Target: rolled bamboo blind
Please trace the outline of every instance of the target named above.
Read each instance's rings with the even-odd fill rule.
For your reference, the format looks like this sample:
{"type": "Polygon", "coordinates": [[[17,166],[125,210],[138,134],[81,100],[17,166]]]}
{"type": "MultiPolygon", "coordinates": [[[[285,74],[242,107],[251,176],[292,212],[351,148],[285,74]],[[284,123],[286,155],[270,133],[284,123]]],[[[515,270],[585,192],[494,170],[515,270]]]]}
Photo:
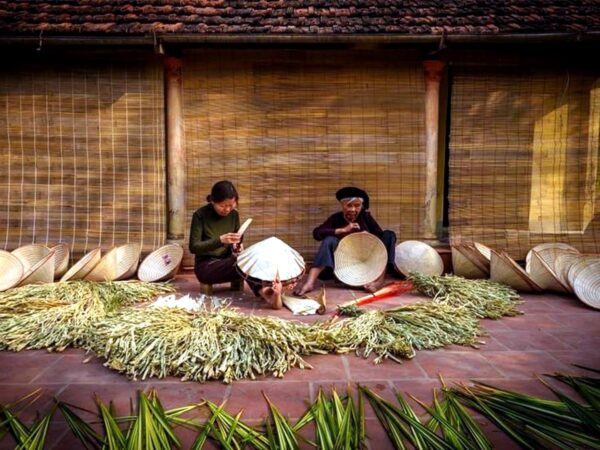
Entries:
{"type": "Polygon", "coordinates": [[[449,222],[452,242],[476,240],[498,250],[506,250],[513,258],[522,259],[533,246],[545,242],[566,242],[585,252],[600,253],[600,178],[598,174],[600,119],[600,86],[597,73],[565,67],[544,68],[460,66],[455,69],[452,88],[449,169],[449,222]]]}
{"type": "Polygon", "coordinates": [[[70,244],[73,257],[77,258],[94,247],[101,246],[105,249],[128,242],[140,243],[147,252],[161,245],[165,238],[165,180],[162,67],[154,62],[132,59],[124,62],[80,61],[55,61],[43,63],[15,63],[0,70],[0,193],[6,201],[0,202],[0,248],[11,249],[31,242],[46,243],[64,242],[70,244]]]}
{"type": "Polygon", "coordinates": [[[312,237],[312,229],[341,208],[334,198],[336,190],[346,185],[355,185],[367,190],[371,197],[371,212],[382,227],[394,230],[401,239],[419,238],[423,231],[425,186],[424,181],[424,82],[421,64],[385,52],[302,50],[207,50],[187,53],[184,58],[184,115],[187,158],[187,207],[190,220],[194,210],[203,205],[213,183],[227,178],[235,183],[240,194],[240,218],[253,217],[254,221],[246,237],[247,244],[272,236],[282,239],[311,260],[318,246],[312,237]]]}

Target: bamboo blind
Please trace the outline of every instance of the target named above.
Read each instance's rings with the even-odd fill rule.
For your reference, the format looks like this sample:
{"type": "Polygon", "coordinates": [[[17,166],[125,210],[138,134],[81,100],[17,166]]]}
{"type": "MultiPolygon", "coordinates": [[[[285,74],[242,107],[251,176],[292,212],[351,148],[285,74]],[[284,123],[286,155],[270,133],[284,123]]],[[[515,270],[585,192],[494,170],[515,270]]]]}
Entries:
{"type": "Polygon", "coordinates": [[[530,248],[544,242],[566,242],[585,252],[600,253],[600,179],[598,175],[599,134],[600,126],[600,86],[597,74],[566,68],[540,68],[532,69],[471,66],[456,68],[452,86],[449,191],[449,222],[452,241],[475,240],[494,248],[507,250],[513,258],[522,259],[530,248]]]}
{"type": "Polygon", "coordinates": [[[0,71],[0,190],[5,201],[0,203],[0,246],[8,250],[33,242],[48,244],[63,242],[70,244],[75,258],[97,246],[107,248],[128,242],[140,243],[146,252],[162,244],[165,237],[165,179],[162,68],[154,63],[135,61],[109,63],[52,61],[44,64],[16,63],[0,71]]]}
{"type": "Polygon", "coordinates": [[[194,210],[203,205],[213,183],[227,178],[237,185],[240,196],[239,207],[241,218],[254,217],[246,239],[246,245],[275,235],[299,251],[310,261],[318,247],[311,230],[340,208],[334,196],[337,189],[346,185],[355,185],[367,190],[371,198],[371,212],[382,227],[394,230],[401,239],[419,238],[423,232],[425,186],[424,177],[424,80],[421,65],[383,52],[360,52],[285,50],[207,50],[187,54],[184,59],[184,115],[187,158],[187,207],[190,220],[194,210]]]}

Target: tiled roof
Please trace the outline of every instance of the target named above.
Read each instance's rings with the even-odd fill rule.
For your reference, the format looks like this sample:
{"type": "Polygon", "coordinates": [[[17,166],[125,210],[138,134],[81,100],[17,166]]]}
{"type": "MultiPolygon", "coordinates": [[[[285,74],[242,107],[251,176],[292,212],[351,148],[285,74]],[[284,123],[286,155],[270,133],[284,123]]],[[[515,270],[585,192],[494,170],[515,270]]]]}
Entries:
{"type": "Polygon", "coordinates": [[[523,33],[585,33],[600,30],[600,0],[410,0],[261,0],[249,1],[195,0],[0,0],[0,34],[37,34],[42,31],[51,35],[105,35],[190,34],[379,34],[383,33],[423,35],[455,34],[470,34],[485,35],[523,33]]]}

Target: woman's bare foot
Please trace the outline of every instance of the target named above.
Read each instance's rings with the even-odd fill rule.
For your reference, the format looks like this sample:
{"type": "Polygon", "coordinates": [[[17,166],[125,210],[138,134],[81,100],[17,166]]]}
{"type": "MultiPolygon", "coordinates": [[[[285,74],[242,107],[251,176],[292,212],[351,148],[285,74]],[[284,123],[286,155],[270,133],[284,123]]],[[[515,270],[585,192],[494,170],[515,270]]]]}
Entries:
{"type": "Polygon", "coordinates": [[[272,286],[263,287],[259,292],[260,296],[270,305],[272,309],[281,309],[283,304],[282,303],[282,286],[281,281],[277,280],[273,282],[272,286]]]}
{"type": "Polygon", "coordinates": [[[297,296],[303,296],[309,292],[315,289],[315,283],[317,279],[319,274],[323,271],[324,267],[312,267],[309,271],[307,278],[303,284],[299,285],[293,290],[293,294],[297,296]]]}
{"type": "Polygon", "coordinates": [[[308,279],[306,282],[298,286],[293,290],[293,294],[297,296],[303,296],[314,289],[314,285],[313,283],[309,283],[308,279]]]}
{"type": "Polygon", "coordinates": [[[385,271],[378,279],[372,282],[365,285],[364,284],[364,289],[369,292],[373,293],[379,290],[383,286],[385,279],[385,271]]]}

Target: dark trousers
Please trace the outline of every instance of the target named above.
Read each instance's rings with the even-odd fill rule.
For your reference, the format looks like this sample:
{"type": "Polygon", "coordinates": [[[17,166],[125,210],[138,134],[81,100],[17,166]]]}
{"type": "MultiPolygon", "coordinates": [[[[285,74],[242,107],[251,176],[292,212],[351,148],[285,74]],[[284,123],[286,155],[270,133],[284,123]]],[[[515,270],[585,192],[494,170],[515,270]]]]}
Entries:
{"type": "MultiPolygon", "coordinates": [[[[312,267],[323,267],[330,270],[334,270],[334,253],[339,243],[339,238],[332,236],[328,236],[322,241],[318,251],[312,263],[312,267]]],[[[394,232],[390,230],[384,230],[381,239],[386,248],[388,256],[388,264],[394,264],[395,252],[396,236],[394,232]]]]}
{"type": "MultiPolygon", "coordinates": [[[[232,255],[224,258],[209,257],[201,258],[196,258],[194,269],[195,274],[200,283],[207,284],[220,284],[239,280],[243,278],[238,271],[236,265],[236,257],[232,255]]],[[[263,283],[258,283],[248,278],[246,281],[256,296],[263,283]]]]}

